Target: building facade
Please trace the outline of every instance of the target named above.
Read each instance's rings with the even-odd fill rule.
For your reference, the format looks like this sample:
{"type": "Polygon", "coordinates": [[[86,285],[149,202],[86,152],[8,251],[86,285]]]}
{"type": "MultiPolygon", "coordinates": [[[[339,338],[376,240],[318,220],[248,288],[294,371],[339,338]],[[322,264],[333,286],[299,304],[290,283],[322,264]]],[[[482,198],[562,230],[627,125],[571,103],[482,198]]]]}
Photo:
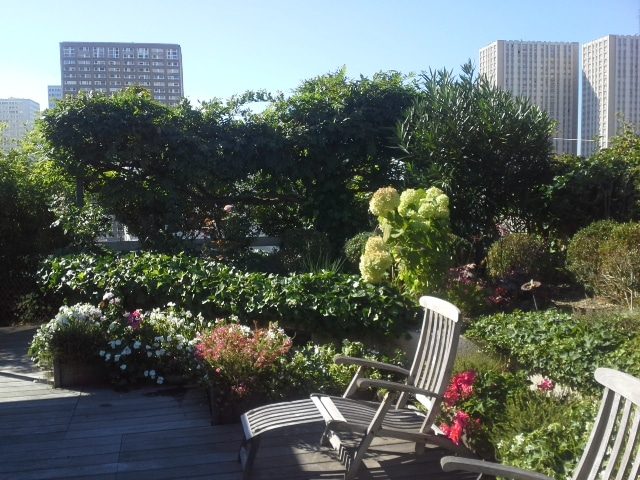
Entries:
{"type": "Polygon", "coordinates": [[[526,97],[534,104],[547,112],[550,117],[557,122],[557,128],[553,140],[553,145],[557,154],[577,154],[578,134],[579,44],[575,42],[539,42],[498,40],[480,50],[480,73],[493,85],[510,92],[515,96],[526,97]]]}
{"type": "Polygon", "coordinates": [[[48,85],[48,108],[53,108],[58,101],[62,99],[62,85],[48,85]]]}
{"type": "Polygon", "coordinates": [[[154,99],[169,106],[176,105],[184,96],[182,59],[180,44],[134,43],[81,42],[60,42],[60,56],[62,95],[76,94],[80,91],[95,91],[105,93],[110,95],[130,86],[139,85],[149,90],[154,99]]]}
{"type": "Polygon", "coordinates": [[[584,144],[582,153],[587,157],[600,148],[608,147],[611,138],[622,132],[625,124],[631,124],[637,128],[640,124],[640,35],[630,36],[608,35],[583,45],[582,49],[583,63],[582,98],[582,122],[581,131],[584,144]]]}
{"type": "Polygon", "coordinates": [[[10,98],[6,99],[0,99],[0,130],[0,146],[2,150],[7,151],[18,146],[19,143],[33,127],[36,119],[40,117],[40,107],[38,103],[29,99],[10,98]]]}

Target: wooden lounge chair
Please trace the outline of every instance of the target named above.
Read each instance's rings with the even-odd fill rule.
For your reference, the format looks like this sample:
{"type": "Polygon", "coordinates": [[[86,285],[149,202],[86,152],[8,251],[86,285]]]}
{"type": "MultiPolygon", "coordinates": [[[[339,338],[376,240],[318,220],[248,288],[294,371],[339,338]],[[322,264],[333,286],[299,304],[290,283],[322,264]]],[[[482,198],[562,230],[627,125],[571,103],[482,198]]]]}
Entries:
{"type": "Polygon", "coordinates": [[[459,452],[470,453],[462,447],[457,447],[447,438],[433,430],[433,424],[439,412],[439,407],[450,378],[456,354],[460,329],[458,321],[460,311],[453,305],[440,299],[426,296],[420,298],[420,304],[425,310],[423,323],[414,359],[410,370],[367,360],[348,357],[336,357],[336,363],[359,365],[359,369],[342,397],[314,394],[311,398],[327,424],[321,440],[323,445],[332,446],[339,452],[340,458],[346,466],[345,479],[354,478],[374,437],[380,436],[397,438],[416,442],[416,453],[423,453],[426,444],[447,447],[459,452]],[[363,401],[352,397],[359,388],[374,387],[388,390],[381,402],[363,401]],[[365,377],[367,369],[377,369],[402,374],[407,379],[402,383],[370,379],[365,377]],[[411,395],[424,407],[424,413],[406,404],[411,395]]]}
{"type": "MultiPolygon", "coordinates": [[[[605,387],[599,411],[584,452],[573,476],[572,480],[637,480],[640,476],[640,380],[628,374],[605,368],[598,368],[595,373],[595,379],[605,387]]],[[[525,480],[553,480],[548,476],[538,473],[504,465],[466,458],[449,456],[441,459],[442,468],[446,471],[461,470],[506,478],[525,480]]]]}

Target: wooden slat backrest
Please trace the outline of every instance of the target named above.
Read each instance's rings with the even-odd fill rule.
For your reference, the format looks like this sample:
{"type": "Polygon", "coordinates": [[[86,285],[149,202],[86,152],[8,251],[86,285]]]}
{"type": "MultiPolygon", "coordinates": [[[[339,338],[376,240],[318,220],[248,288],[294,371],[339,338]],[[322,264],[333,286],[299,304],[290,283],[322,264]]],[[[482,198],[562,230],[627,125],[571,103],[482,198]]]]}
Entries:
{"type": "MultiPolygon", "coordinates": [[[[411,385],[431,391],[440,396],[440,400],[420,395],[415,397],[429,410],[424,425],[430,427],[438,413],[438,407],[441,397],[448,385],[455,359],[460,331],[459,318],[459,310],[453,305],[443,300],[434,297],[424,296],[420,298],[420,304],[424,309],[423,324],[408,381],[411,385]]],[[[402,395],[398,401],[398,407],[403,407],[406,401],[406,396],[402,395]]]]}
{"type": "Polygon", "coordinates": [[[628,374],[611,369],[599,368],[595,374],[596,380],[605,387],[600,407],[585,450],[573,477],[574,480],[637,480],[640,474],[640,440],[639,436],[640,416],[640,380],[628,374]]]}

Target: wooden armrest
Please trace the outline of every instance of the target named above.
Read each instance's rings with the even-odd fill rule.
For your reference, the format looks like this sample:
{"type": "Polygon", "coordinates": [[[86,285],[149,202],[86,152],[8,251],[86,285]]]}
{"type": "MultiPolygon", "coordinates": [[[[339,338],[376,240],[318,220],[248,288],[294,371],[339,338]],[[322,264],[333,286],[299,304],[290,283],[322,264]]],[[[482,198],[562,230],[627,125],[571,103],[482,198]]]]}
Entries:
{"type": "Polygon", "coordinates": [[[522,480],[553,480],[551,477],[535,472],[505,465],[462,457],[446,456],[441,459],[441,466],[444,471],[462,470],[477,473],[522,480]]]}
{"type": "Polygon", "coordinates": [[[389,381],[372,379],[362,378],[356,381],[358,387],[371,387],[384,388],[390,390],[415,394],[421,394],[430,397],[440,397],[435,393],[427,390],[412,386],[389,381]]]}
{"type": "Polygon", "coordinates": [[[340,355],[336,355],[334,358],[334,362],[337,364],[349,364],[356,365],[369,368],[373,368],[381,370],[384,370],[408,376],[410,372],[406,369],[402,367],[372,360],[346,356],[340,355]]]}

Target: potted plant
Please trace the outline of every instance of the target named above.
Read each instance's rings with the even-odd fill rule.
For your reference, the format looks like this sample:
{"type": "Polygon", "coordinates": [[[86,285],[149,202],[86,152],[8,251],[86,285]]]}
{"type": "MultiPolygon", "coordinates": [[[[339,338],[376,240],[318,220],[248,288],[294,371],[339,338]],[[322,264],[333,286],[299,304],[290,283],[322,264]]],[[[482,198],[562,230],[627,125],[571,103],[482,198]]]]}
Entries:
{"type": "Polygon", "coordinates": [[[35,334],[29,349],[29,354],[40,368],[53,370],[55,388],[79,386],[98,383],[104,380],[104,373],[98,353],[106,338],[106,317],[101,309],[89,304],[80,303],[70,306],[62,306],[59,311],[53,319],[39,328],[35,334]]]}
{"type": "Polygon", "coordinates": [[[266,328],[250,328],[238,323],[219,321],[214,327],[200,336],[196,349],[196,357],[204,371],[204,380],[209,394],[212,424],[220,424],[237,422],[241,413],[267,400],[269,382],[273,379],[278,362],[282,360],[291,347],[292,341],[277,325],[271,324],[266,328]]]}

